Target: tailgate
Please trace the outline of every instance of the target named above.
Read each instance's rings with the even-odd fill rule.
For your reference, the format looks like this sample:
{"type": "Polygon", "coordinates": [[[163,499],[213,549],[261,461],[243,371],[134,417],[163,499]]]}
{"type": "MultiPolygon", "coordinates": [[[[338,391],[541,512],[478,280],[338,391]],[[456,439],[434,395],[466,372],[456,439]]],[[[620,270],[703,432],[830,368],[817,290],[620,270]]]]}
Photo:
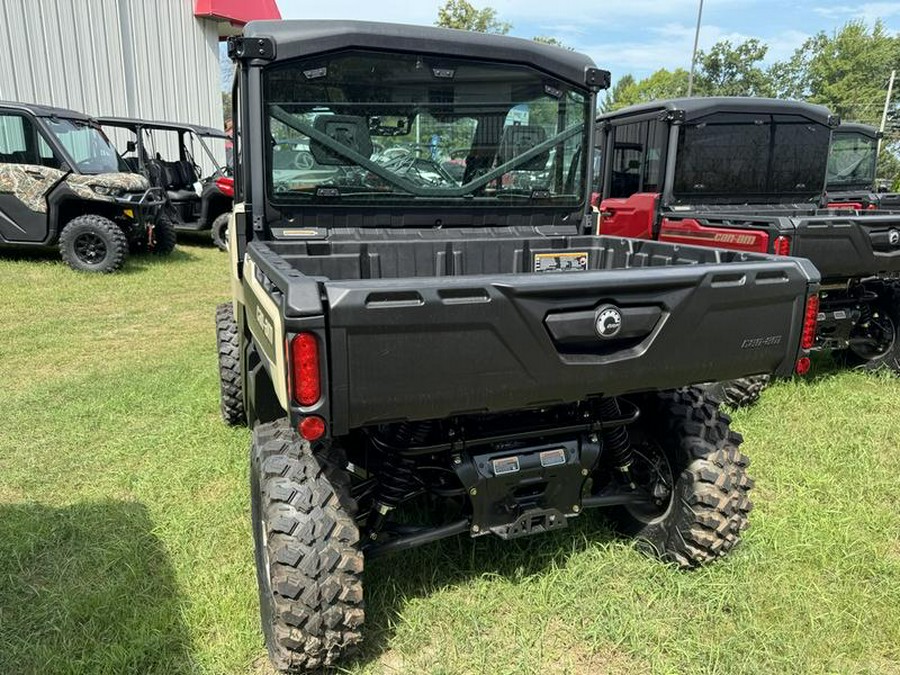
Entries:
{"type": "Polygon", "coordinates": [[[588,397],[668,388],[759,373],[790,374],[797,354],[805,300],[814,270],[804,261],[786,258],[761,261],[560,273],[324,282],[328,309],[331,401],[335,434],[379,422],[450,417],[459,414],[517,409],[581,400],[588,397]]]}
{"type": "Polygon", "coordinates": [[[900,272],[900,217],[892,215],[847,215],[796,219],[794,240],[791,249],[792,255],[807,258],[817,267],[824,279],[861,278],[896,274],[900,272]]]}

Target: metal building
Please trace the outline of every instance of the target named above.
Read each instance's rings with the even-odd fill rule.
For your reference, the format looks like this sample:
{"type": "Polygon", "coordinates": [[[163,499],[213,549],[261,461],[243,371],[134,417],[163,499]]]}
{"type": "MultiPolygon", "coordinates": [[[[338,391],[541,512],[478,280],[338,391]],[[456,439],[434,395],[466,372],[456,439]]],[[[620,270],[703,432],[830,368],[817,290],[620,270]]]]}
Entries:
{"type": "Polygon", "coordinates": [[[38,103],[79,110],[91,115],[113,115],[199,124],[221,128],[223,124],[219,48],[220,39],[235,32],[248,20],[259,18],[281,18],[274,0],[0,0],[0,41],[6,54],[0,72],[0,99],[38,103]]]}

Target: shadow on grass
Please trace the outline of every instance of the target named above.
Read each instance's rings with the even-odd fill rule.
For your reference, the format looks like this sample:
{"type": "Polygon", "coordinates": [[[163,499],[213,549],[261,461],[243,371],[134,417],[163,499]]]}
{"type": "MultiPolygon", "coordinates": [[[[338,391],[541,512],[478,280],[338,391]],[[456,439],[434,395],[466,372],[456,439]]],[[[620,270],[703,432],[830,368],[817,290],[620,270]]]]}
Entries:
{"type": "Polygon", "coordinates": [[[181,619],[182,604],[164,546],[152,531],[152,523],[143,504],[111,500],[59,508],[28,504],[0,506],[0,673],[34,674],[71,673],[186,673],[195,671],[189,637],[181,619]]]}
{"type": "MultiPolygon", "coordinates": [[[[158,264],[183,264],[198,260],[197,256],[177,247],[169,256],[157,256],[147,253],[132,253],[127,256],[124,266],[117,274],[129,274],[139,272],[147,268],[149,263],[158,264]]],[[[55,263],[61,266],[66,266],[55,249],[28,249],[0,248],[0,260],[6,260],[18,262],[28,262],[55,263]]]]}
{"type": "Polygon", "coordinates": [[[357,660],[361,665],[376,661],[388,648],[395,631],[394,625],[404,606],[410,601],[483,576],[501,577],[511,581],[524,580],[552,569],[564,567],[568,559],[596,545],[622,540],[612,530],[600,511],[588,511],[581,517],[571,521],[569,527],[555,532],[506,541],[492,535],[473,540],[467,535],[447,539],[409,551],[397,553],[367,563],[365,574],[366,618],[363,644],[357,660]]]}

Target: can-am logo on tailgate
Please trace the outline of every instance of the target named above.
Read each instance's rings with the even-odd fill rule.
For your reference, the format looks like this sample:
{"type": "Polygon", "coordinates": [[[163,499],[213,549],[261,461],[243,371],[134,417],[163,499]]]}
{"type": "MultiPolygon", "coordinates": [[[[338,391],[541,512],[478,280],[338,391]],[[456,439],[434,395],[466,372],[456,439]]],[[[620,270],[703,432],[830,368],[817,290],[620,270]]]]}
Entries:
{"type": "Polygon", "coordinates": [[[888,234],[888,238],[890,246],[897,246],[900,242],[900,231],[895,229],[891,229],[888,234]]]}
{"type": "Polygon", "coordinates": [[[611,338],[618,334],[621,329],[622,323],[622,317],[621,313],[617,308],[610,306],[606,306],[599,309],[596,315],[595,324],[595,330],[599,337],[604,338],[611,338]]]}

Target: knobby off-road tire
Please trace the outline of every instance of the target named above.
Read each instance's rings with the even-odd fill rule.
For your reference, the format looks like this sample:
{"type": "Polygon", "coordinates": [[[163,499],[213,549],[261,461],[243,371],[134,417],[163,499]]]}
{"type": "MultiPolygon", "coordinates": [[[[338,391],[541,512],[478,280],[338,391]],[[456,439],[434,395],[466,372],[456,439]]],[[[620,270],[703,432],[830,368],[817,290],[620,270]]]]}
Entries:
{"type": "Polygon", "coordinates": [[[227,251],[228,243],[228,228],[230,217],[230,211],[218,216],[213,222],[211,226],[211,237],[214,244],[220,251],[227,251]]]}
{"type": "Polygon", "coordinates": [[[759,400],[763,391],[771,381],[771,375],[759,375],[721,382],[723,403],[733,408],[749,407],[759,400]]]}
{"type": "Polygon", "coordinates": [[[233,307],[231,303],[224,303],[217,306],[216,318],[217,345],[220,388],[220,407],[222,418],[228,425],[233,426],[244,424],[246,420],[244,405],[241,368],[240,361],[240,347],[237,324],[234,317],[233,307]]]}
{"type": "Polygon", "coordinates": [[[129,248],[128,240],[124,232],[110,219],[96,215],[83,215],[73,219],[66,224],[59,238],[59,248],[62,259],[74,270],[102,273],[113,273],[121,268],[127,256],[129,248]]]}
{"type": "Polygon", "coordinates": [[[739,542],[741,533],[749,526],[748,515],[753,506],[748,494],[754,483],[747,473],[749,459],[738,450],[743,437],[729,429],[730,418],[718,410],[718,402],[697,388],[686,388],[648,396],[642,410],[643,428],[636,428],[631,440],[639,454],[635,462],[636,467],[655,452],[665,459],[674,481],[670,499],[659,508],[621,507],[612,512],[618,530],[636,538],[644,549],[666,561],[674,562],[684,568],[691,568],[725,555],[739,542]]]}
{"type": "Polygon", "coordinates": [[[363,555],[359,549],[359,533],[353,517],[357,507],[350,496],[349,477],[338,461],[336,449],[328,449],[328,458],[322,453],[313,453],[308,443],[300,438],[284,420],[256,425],[253,434],[251,457],[252,512],[262,627],[271,661],[278,670],[301,672],[330,666],[352,652],[361,639],[360,631],[364,618],[362,581],[363,555]]]}
{"type": "Polygon", "coordinates": [[[160,219],[155,224],[153,230],[153,246],[149,249],[153,255],[164,256],[171,254],[175,249],[177,242],[177,237],[174,225],[169,219],[160,219]]]}

